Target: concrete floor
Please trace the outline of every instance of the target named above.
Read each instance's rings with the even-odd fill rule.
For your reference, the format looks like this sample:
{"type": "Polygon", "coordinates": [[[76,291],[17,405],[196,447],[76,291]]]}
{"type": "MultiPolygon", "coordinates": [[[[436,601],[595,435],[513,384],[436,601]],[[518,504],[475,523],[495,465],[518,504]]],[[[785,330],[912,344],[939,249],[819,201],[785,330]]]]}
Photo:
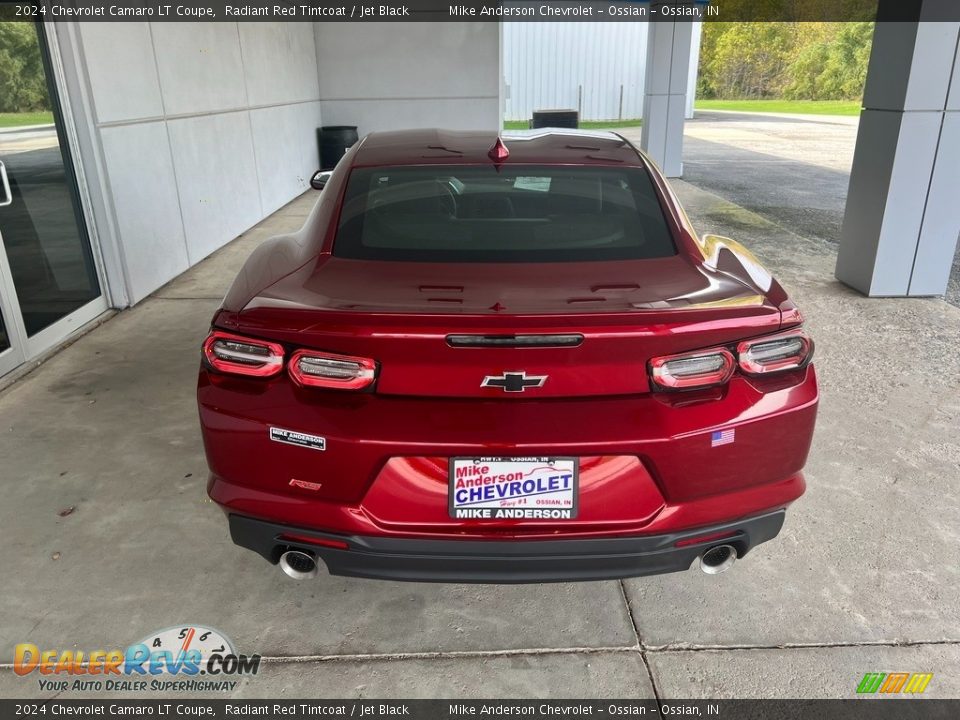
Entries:
{"type": "Polygon", "coordinates": [[[300,226],[316,195],[304,195],[136,307],[118,315],[0,393],[0,452],[4,492],[0,520],[5,551],[0,557],[0,697],[43,697],[35,677],[19,678],[11,670],[13,646],[29,640],[44,648],[83,649],[123,647],[158,629],[185,623],[207,624],[225,632],[241,652],[267,656],[261,675],[241,681],[237,697],[486,697],[508,696],[685,698],[720,696],[851,697],[864,672],[934,672],[927,696],[960,698],[960,352],[960,309],[938,300],[867,300],[833,281],[834,248],[827,242],[805,238],[689,183],[674,183],[699,230],[736,236],[755,250],[800,302],[815,340],[823,394],[818,429],[808,467],[809,492],[793,506],[782,534],[719,577],[692,572],[629,581],[541,586],[421,585],[322,577],[296,584],[254,554],[231,545],[222,514],[205,498],[205,463],[197,425],[193,387],[202,339],[213,311],[248,251],[271,234],[300,226]]]}

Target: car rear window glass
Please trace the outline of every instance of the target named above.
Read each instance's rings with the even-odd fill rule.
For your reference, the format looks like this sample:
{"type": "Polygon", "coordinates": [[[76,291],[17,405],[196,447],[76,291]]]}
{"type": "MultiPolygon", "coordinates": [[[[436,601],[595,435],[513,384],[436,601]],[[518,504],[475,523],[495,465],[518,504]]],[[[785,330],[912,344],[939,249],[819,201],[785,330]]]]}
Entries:
{"type": "Polygon", "coordinates": [[[334,256],[362,259],[432,262],[548,262],[658,258],[677,254],[661,207],[647,171],[642,168],[547,166],[466,166],[436,165],[361,168],[351,171],[333,251],[334,256]]]}

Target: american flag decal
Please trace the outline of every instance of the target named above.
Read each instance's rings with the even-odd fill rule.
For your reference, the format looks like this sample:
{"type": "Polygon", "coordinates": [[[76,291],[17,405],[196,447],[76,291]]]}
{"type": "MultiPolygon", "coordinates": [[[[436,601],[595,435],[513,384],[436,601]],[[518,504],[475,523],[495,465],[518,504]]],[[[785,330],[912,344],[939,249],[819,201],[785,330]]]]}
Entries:
{"type": "Polygon", "coordinates": [[[711,447],[715,447],[733,443],[735,440],[735,429],[728,429],[720,431],[714,431],[711,436],[711,447]]]}

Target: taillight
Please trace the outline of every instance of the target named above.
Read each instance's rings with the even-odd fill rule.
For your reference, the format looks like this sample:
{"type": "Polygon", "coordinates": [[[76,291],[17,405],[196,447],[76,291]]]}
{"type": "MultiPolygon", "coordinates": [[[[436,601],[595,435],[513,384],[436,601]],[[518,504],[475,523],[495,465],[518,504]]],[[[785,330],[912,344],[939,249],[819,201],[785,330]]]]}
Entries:
{"type": "Polygon", "coordinates": [[[723,348],[655,358],[650,361],[650,372],[653,383],[662,389],[675,390],[684,390],[709,387],[726,383],[734,372],[735,362],[730,352],[723,348]]]}
{"type": "Polygon", "coordinates": [[[203,354],[212,367],[222,372],[231,374],[261,377],[268,377],[278,374],[282,368],[284,356],[283,346],[272,342],[249,338],[217,330],[213,330],[203,343],[203,354]]]}
{"type": "Polygon", "coordinates": [[[358,390],[368,387],[374,382],[376,375],[376,364],[372,359],[326,353],[309,350],[297,350],[291,357],[288,370],[294,381],[303,386],[350,390],[358,390]]]}
{"type": "Polygon", "coordinates": [[[813,341],[800,330],[794,330],[741,342],[736,347],[736,359],[726,348],[720,348],[659,357],[650,361],[650,375],[654,390],[685,390],[706,388],[724,384],[731,378],[737,365],[744,374],[754,376],[787,371],[805,367],[812,358],[814,347],[813,341]]]}
{"type": "Polygon", "coordinates": [[[745,341],[738,344],[737,351],[740,368],[745,374],[758,375],[804,367],[812,357],[813,343],[803,332],[794,330],[787,333],[745,341]]]}

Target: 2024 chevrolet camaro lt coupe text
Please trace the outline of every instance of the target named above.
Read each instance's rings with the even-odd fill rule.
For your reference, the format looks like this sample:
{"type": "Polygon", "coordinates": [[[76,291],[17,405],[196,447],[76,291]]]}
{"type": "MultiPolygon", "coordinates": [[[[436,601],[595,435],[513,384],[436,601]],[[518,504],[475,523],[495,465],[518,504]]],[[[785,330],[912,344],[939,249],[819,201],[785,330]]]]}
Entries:
{"type": "Polygon", "coordinates": [[[719,572],[781,530],[786,507],[805,491],[803,471],[814,427],[819,392],[801,315],[779,284],[737,242],[714,236],[697,237],[671,189],[653,164],[618,134],[565,131],[497,135],[423,130],[371,134],[351,148],[338,164],[303,229],[257,247],[234,282],[203,346],[198,392],[200,417],[210,471],[209,494],[227,513],[232,539],[300,578],[314,575],[321,559],[332,574],[424,581],[529,582],[618,578],[689,569],[697,560],[706,572],[719,572]]]}

